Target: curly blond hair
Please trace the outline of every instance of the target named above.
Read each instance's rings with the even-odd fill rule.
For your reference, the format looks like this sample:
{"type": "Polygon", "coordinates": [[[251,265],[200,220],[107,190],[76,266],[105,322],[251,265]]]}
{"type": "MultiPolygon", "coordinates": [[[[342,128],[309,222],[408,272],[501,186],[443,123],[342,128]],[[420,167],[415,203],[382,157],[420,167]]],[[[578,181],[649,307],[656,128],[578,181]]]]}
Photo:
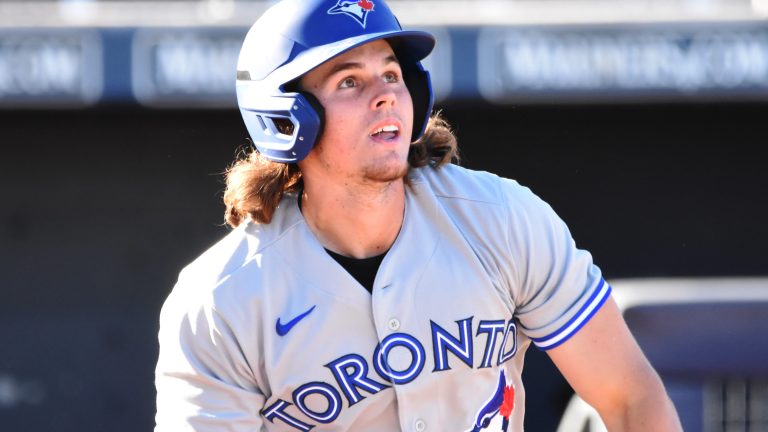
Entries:
{"type": "MultiPolygon", "coordinates": [[[[303,185],[302,174],[297,164],[271,161],[255,150],[251,150],[234,162],[226,171],[226,189],[224,194],[225,212],[225,221],[232,227],[236,227],[249,217],[257,223],[269,224],[277,206],[285,193],[301,191],[303,185]]],[[[424,135],[410,146],[408,157],[409,167],[422,167],[428,165],[438,168],[448,163],[459,161],[457,140],[448,123],[442,117],[438,111],[430,118],[424,135]]]]}

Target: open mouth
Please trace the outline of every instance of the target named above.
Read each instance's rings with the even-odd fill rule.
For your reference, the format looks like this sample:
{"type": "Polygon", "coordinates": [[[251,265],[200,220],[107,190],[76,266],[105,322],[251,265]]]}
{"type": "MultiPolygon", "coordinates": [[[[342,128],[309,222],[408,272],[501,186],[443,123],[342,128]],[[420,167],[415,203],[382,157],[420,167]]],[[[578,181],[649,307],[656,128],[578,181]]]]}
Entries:
{"type": "Polygon", "coordinates": [[[395,139],[399,136],[400,132],[399,128],[394,125],[386,125],[375,130],[371,135],[372,137],[383,140],[391,140],[395,139]]]}

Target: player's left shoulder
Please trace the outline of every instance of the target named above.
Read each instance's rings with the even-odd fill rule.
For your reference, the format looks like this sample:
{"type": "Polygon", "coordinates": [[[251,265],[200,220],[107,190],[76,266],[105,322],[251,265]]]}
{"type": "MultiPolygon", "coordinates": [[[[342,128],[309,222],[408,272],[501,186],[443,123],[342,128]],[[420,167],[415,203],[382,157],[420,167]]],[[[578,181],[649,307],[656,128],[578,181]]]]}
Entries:
{"type": "Polygon", "coordinates": [[[513,179],[503,177],[493,173],[469,169],[452,164],[448,164],[439,168],[425,167],[412,170],[409,176],[413,184],[420,184],[429,188],[440,201],[447,205],[461,202],[474,203],[473,208],[484,207],[484,211],[489,211],[510,220],[527,220],[543,218],[547,220],[554,216],[554,212],[549,204],[543,200],[528,187],[513,179]]]}
{"type": "Polygon", "coordinates": [[[427,186],[439,199],[471,201],[493,205],[499,205],[503,203],[501,187],[504,179],[490,172],[473,170],[452,164],[448,164],[438,168],[429,166],[415,169],[409,174],[412,183],[427,186]]]}

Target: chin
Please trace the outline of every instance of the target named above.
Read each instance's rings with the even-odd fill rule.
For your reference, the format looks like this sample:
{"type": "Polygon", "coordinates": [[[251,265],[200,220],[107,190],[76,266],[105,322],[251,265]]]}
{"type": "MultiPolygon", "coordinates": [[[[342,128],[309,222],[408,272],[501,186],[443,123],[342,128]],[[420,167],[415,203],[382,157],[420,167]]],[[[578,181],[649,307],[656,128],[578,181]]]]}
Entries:
{"type": "Polygon", "coordinates": [[[364,170],[364,178],[370,181],[377,182],[392,182],[404,178],[408,172],[408,166],[407,161],[403,161],[397,165],[391,164],[384,164],[376,166],[370,166],[364,170]]]}

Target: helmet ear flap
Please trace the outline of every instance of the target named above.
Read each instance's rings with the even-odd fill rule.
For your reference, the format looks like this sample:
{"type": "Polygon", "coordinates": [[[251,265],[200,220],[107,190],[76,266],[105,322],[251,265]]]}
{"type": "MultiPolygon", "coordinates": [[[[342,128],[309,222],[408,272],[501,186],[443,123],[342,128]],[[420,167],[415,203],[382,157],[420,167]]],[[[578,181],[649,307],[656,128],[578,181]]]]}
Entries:
{"type": "Polygon", "coordinates": [[[426,130],[432,111],[434,100],[434,96],[429,72],[423,66],[418,58],[414,58],[413,52],[404,45],[404,40],[398,37],[386,39],[395,53],[400,65],[403,80],[411,96],[413,108],[413,121],[411,142],[415,142],[422,137],[426,130]]]}
{"type": "Polygon", "coordinates": [[[299,90],[298,93],[303,96],[306,101],[309,105],[315,112],[319,120],[318,128],[316,134],[312,148],[317,143],[322,136],[324,130],[325,120],[325,114],[323,105],[320,102],[314,95],[307,91],[299,90]]]}
{"type": "Polygon", "coordinates": [[[405,84],[408,89],[412,99],[414,120],[411,141],[414,142],[421,138],[425,132],[431,113],[433,105],[433,94],[429,72],[424,69],[419,62],[404,62],[401,67],[405,84]]]}
{"type": "Polygon", "coordinates": [[[259,152],[273,161],[288,163],[296,162],[306,157],[314,145],[322,127],[323,108],[313,96],[295,92],[282,94],[274,96],[264,96],[255,91],[255,98],[253,88],[245,87],[238,87],[238,96],[241,114],[245,120],[246,126],[253,141],[259,152]]]}

